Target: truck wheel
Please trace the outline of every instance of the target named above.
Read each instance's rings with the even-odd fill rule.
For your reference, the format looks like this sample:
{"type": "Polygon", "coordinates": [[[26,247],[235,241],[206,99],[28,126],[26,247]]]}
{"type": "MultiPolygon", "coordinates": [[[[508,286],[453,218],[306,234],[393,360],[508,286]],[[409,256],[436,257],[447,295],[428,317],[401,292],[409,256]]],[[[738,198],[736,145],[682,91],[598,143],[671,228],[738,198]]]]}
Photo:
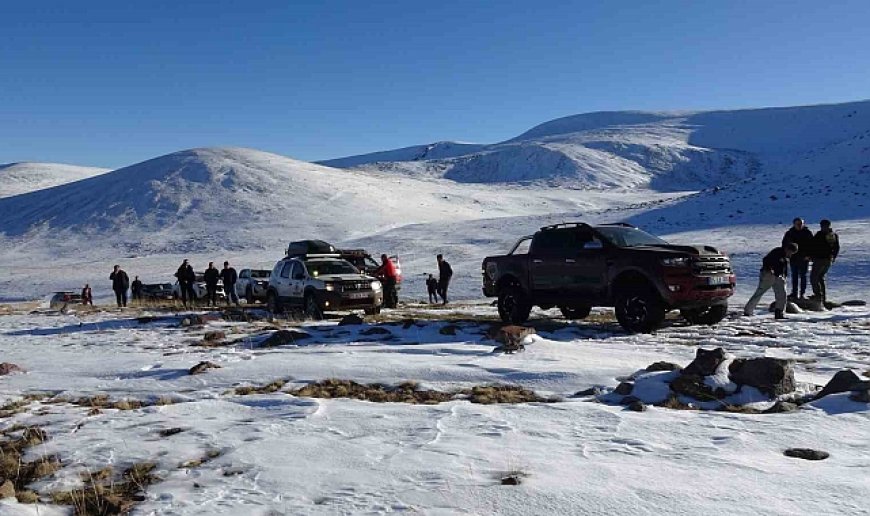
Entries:
{"type": "Polygon", "coordinates": [[[254,304],[255,300],[253,294],[252,288],[248,287],[246,290],[245,296],[247,304],[254,304]]]}
{"type": "Polygon", "coordinates": [[[638,333],[650,333],[660,327],[665,317],[665,308],[658,294],[648,289],[633,289],[617,294],[615,306],[616,317],[620,325],[629,332],[638,333]]]}
{"type": "Polygon", "coordinates": [[[681,309],[681,314],[690,324],[697,325],[715,325],[724,319],[727,314],[727,304],[719,304],[697,309],[681,309]]]}
{"type": "Polygon", "coordinates": [[[498,301],[498,310],[501,320],[506,323],[521,324],[528,320],[532,306],[523,290],[517,286],[509,286],[504,288],[499,292],[498,301]]]}
{"type": "Polygon", "coordinates": [[[564,318],[571,320],[580,320],[584,319],[589,316],[592,307],[584,305],[577,305],[573,306],[560,306],[559,308],[564,318]]]}
{"type": "Polygon", "coordinates": [[[274,292],[268,292],[267,297],[267,307],[270,312],[274,314],[278,314],[282,313],[283,309],[276,293],[274,292]]]}
{"type": "Polygon", "coordinates": [[[365,308],[364,313],[367,315],[376,315],[380,314],[381,310],[380,306],[377,307],[365,308]]]}
{"type": "Polygon", "coordinates": [[[307,319],[318,321],[323,319],[323,313],[319,307],[313,295],[310,294],[305,296],[304,303],[304,314],[307,319]]]}

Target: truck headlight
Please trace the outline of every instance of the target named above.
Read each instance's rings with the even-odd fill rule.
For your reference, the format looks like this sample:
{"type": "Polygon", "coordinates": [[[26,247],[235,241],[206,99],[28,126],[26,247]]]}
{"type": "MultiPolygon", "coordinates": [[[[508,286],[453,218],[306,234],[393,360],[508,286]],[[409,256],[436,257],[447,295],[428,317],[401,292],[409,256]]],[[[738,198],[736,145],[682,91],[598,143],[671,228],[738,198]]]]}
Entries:
{"type": "Polygon", "coordinates": [[[376,291],[382,289],[382,285],[380,281],[372,281],[370,285],[372,289],[376,291]]]}
{"type": "Polygon", "coordinates": [[[330,291],[331,292],[335,290],[335,285],[330,283],[326,283],[324,287],[326,291],[330,291]]]}
{"type": "Polygon", "coordinates": [[[689,258],[683,257],[678,258],[668,258],[662,259],[660,263],[665,266],[672,267],[684,267],[688,266],[690,262],[689,258]]]}

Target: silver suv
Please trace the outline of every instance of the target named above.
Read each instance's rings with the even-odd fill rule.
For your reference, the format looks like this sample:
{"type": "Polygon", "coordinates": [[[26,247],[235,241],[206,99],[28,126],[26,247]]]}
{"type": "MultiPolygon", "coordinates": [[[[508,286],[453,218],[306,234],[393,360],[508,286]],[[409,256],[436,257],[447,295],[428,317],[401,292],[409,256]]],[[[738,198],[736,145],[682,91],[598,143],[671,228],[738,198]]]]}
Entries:
{"type": "Polygon", "coordinates": [[[276,264],[271,273],[266,298],[268,309],[274,313],[281,313],[286,308],[301,309],[307,318],[317,320],[322,319],[325,312],[332,311],[362,309],[370,315],[379,313],[383,302],[383,292],[381,283],[375,278],[363,274],[350,263],[334,255],[303,255],[285,257],[276,264]]]}

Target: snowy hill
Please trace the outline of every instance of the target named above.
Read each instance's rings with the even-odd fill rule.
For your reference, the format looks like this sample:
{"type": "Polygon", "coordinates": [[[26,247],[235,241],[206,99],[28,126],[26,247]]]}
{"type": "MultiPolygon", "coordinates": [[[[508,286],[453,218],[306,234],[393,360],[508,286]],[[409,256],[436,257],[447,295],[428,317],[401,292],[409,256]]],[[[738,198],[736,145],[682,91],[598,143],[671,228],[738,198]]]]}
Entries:
{"type": "Polygon", "coordinates": [[[700,112],[603,112],[569,116],[541,124],[513,139],[493,145],[471,146],[465,154],[408,158],[402,150],[385,152],[327,161],[337,166],[441,177],[461,182],[500,183],[543,183],[585,188],[624,188],[647,187],[662,191],[683,191],[724,185],[754,177],[764,162],[782,161],[781,155],[819,150],[860,137],[870,129],[870,101],[845,104],[747,110],[700,112]]]}
{"type": "Polygon", "coordinates": [[[109,171],[108,169],[53,163],[22,162],[0,165],[0,198],[13,196],[56,186],[102,174],[109,171]]]}

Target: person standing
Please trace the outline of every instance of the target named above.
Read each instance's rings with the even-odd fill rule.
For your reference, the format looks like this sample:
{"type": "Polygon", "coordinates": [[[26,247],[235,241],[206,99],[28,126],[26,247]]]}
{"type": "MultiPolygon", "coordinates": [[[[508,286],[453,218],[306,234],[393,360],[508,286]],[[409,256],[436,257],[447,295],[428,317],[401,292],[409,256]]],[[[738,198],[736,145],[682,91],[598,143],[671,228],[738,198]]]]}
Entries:
{"type": "Polygon", "coordinates": [[[204,273],[203,279],[204,279],[206,286],[208,302],[210,306],[217,306],[217,286],[220,279],[220,273],[214,266],[214,262],[209,262],[208,267],[204,273]]]}
{"type": "Polygon", "coordinates": [[[126,307],[127,303],[127,291],[130,285],[129,278],[126,272],[121,269],[119,265],[115,265],[113,271],[110,275],[109,278],[112,282],[113,291],[115,292],[117,304],[119,308],[126,307]]]}
{"type": "Polygon", "coordinates": [[[142,295],[142,291],[143,283],[140,281],[138,276],[135,276],[134,280],[131,285],[132,299],[135,301],[141,301],[142,295]]]}
{"type": "Polygon", "coordinates": [[[439,272],[438,287],[438,293],[442,299],[442,302],[445,306],[448,302],[448,298],[447,294],[449,286],[453,273],[453,271],[449,263],[444,259],[442,254],[438,254],[436,258],[439,272]]]}
{"type": "Polygon", "coordinates": [[[383,286],[384,300],[384,308],[396,308],[398,304],[398,296],[396,288],[398,277],[395,265],[392,261],[386,254],[382,254],[381,259],[381,265],[374,271],[374,275],[379,278],[383,286]]]}
{"type": "Polygon", "coordinates": [[[229,262],[225,260],[221,274],[221,279],[223,283],[226,296],[227,305],[229,305],[231,301],[237,306],[239,306],[239,298],[236,291],[236,285],[238,278],[236,270],[229,266],[229,262]]]}
{"type": "Polygon", "coordinates": [[[763,296],[769,289],[773,288],[775,295],[775,319],[784,319],[784,311],[787,300],[785,285],[785,279],[788,273],[789,259],[799,250],[795,243],[788,243],[772,250],[764,257],[761,270],[757,289],[744,307],[744,315],[749,316],[753,315],[755,308],[763,296]]]}
{"type": "Polygon", "coordinates": [[[791,285],[792,283],[790,298],[804,298],[807,286],[807,275],[809,268],[809,263],[810,257],[808,251],[810,250],[813,239],[813,234],[811,230],[805,226],[804,220],[798,217],[793,220],[793,225],[785,234],[782,241],[783,246],[789,243],[795,243],[798,247],[798,251],[790,258],[791,278],[791,285]]]}
{"type": "Polygon", "coordinates": [[[426,283],[429,299],[429,304],[434,304],[438,302],[438,282],[436,278],[431,274],[429,274],[426,283]]]}
{"type": "Polygon", "coordinates": [[[86,306],[88,305],[93,306],[92,295],[92,291],[90,286],[87,283],[82,290],[81,295],[82,300],[82,304],[86,306]]]}
{"type": "Polygon", "coordinates": [[[178,280],[180,293],[183,304],[186,308],[189,299],[192,305],[197,297],[193,289],[193,284],[196,280],[196,276],[192,266],[189,264],[188,259],[184,259],[183,262],[175,274],[175,276],[178,280]]]}
{"type": "Polygon", "coordinates": [[[827,293],[826,276],[839,253],[840,248],[838,235],[833,231],[830,220],[824,219],[820,223],[820,230],[814,236],[812,242],[812,259],[813,263],[810,279],[813,292],[812,298],[820,302],[823,306],[827,299],[827,293]]]}

